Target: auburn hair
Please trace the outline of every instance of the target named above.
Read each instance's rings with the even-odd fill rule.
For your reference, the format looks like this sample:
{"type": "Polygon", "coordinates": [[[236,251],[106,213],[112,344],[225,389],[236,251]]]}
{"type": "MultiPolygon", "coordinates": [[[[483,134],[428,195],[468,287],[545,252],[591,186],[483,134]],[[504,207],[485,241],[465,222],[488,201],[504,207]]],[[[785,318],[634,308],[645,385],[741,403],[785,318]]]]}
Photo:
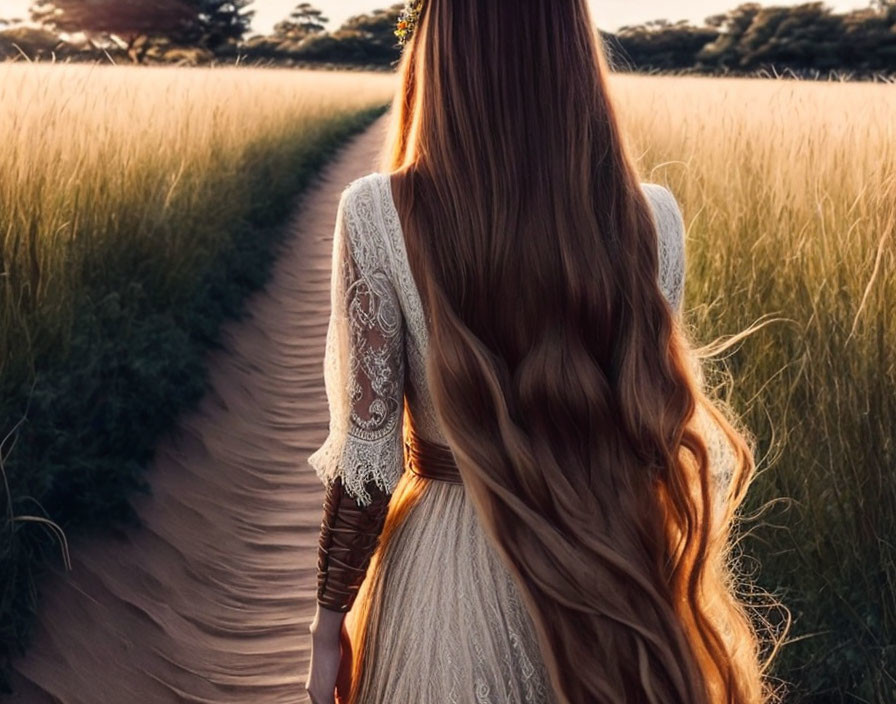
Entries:
{"type": "Polygon", "coordinates": [[[390,174],[412,269],[430,323],[427,374],[438,416],[484,530],[514,577],[534,623],[556,701],[655,704],[759,703],[773,699],[760,658],[761,641],[747,605],[738,600],[738,576],[729,559],[736,514],[755,472],[753,440],[722,402],[705,392],[702,369],[687,332],[659,288],[657,231],[634,165],[624,145],[607,84],[609,69],[586,0],[520,0],[512,3],[475,0],[426,0],[414,35],[403,51],[383,165],[390,174]],[[725,487],[708,447],[712,436],[726,441],[725,487]]]}

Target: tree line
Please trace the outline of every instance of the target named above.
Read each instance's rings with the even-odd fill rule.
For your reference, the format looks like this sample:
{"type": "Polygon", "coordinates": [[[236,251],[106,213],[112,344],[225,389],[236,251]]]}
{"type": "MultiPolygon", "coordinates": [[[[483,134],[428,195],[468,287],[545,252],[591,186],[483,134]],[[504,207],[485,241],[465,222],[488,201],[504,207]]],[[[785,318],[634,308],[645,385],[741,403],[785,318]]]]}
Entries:
{"type": "Polygon", "coordinates": [[[699,28],[684,21],[673,23],[663,20],[622,28],[615,34],[606,37],[611,50],[615,52],[617,63],[635,69],[681,69],[699,72],[742,72],[795,70],[875,72],[896,74],[896,0],[876,0],[867,7],[837,14],[823,2],[809,2],[792,6],[765,6],[758,3],[744,3],[726,13],[707,17],[699,28]]]}
{"type": "MultiPolygon", "coordinates": [[[[389,68],[401,55],[393,31],[403,3],[369,13],[353,16],[333,31],[328,30],[329,19],[311,3],[301,3],[267,35],[249,35],[253,0],[39,0],[30,8],[30,18],[39,27],[13,27],[0,31],[0,57],[8,57],[93,59],[118,57],[137,63],[176,61],[187,63],[230,61],[294,64],[319,63],[389,68]]],[[[699,26],[685,20],[674,22],[662,19],[601,32],[615,70],[706,73],[805,72],[847,71],[856,74],[896,74],[896,0],[874,0],[866,7],[838,14],[821,1],[788,6],[743,3],[728,12],[707,17],[699,26]]]]}

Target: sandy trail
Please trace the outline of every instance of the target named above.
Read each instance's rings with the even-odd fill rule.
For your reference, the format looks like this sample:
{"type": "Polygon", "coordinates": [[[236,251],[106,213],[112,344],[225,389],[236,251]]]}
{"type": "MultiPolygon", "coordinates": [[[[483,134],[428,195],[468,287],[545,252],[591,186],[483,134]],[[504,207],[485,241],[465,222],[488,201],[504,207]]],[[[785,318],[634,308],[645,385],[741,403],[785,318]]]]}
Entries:
{"type": "Polygon", "coordinates": [[[265,704],[307,702],[303,687],[309,652],[308,626],[314,611],[317,542],[324,490],[305,459],[325,439],[328,421],[322,364],[329,307],[330,256],[336,212],[342,189],[353,179],[374,170],[387,119],[383,117],[341,151],[301,199],[269,285],[250,299],[246,318],[223,326],[224,348],[209,355],[211,389],[196,410],[180,418],[176,430],[162,441],[147,475],[154,493],[134,500],[145,527],[122,535],[95,537],[70,544],[73,571],[53,575],[43,583],[43,597],[31,647],[15,664],[14,694],[2,701],[77,704],[151,704],[175,702],[265,704]]]}

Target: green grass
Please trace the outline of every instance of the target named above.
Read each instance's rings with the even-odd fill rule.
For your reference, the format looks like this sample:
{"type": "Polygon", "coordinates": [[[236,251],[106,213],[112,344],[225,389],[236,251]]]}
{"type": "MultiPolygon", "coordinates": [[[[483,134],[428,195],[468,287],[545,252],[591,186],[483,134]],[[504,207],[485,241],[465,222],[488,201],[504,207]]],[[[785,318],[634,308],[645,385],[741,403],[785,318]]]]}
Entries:
{"type": "Polygon", "coordinates": [[[276,243],[288,235],[283,225],[299,194],[343,141],[384,111],[392,86],[389,76],[240,69],[137,69],[110,67],[0,64],[0,133],[13,136],[0,145],[0,258],[0,429],[5,508],[0,532],[0,685],[8,674],[9,658],[24,651],[39,603],[40,576],[65,561],[65,536],[139,523],[130,501],[136,493],[149,491],[143,475],[158,438],[181,412],[197,403],[206,388],[205,353],[218,344],[218,327],[227,318],[240,317],[246,296],[267,281],[276,243]]]}

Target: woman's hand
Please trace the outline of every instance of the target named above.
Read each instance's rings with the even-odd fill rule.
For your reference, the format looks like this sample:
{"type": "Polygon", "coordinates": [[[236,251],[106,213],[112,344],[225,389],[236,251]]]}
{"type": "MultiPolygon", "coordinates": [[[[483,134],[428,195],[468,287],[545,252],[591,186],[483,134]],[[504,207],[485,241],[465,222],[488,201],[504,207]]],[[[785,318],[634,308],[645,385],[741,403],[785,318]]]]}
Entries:
{"type": "Polygon", "coordinates": [[[312,636],[311,657],[305,687],[313,704],[340,704],[347,701],[349,696],[352,658],[351,645],[344,621],[345,614],[318,606],[310,628],[312,636]]]}

